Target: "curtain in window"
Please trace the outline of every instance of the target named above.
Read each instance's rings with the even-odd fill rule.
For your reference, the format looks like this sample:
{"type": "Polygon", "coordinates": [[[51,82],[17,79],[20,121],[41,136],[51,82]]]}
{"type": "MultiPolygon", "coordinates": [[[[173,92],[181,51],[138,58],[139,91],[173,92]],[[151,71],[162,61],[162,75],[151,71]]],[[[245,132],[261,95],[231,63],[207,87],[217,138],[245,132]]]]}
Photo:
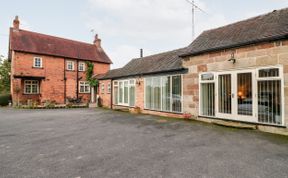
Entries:
{"type": "Polygon", "coordinates": [[[181,112],[182,110],[182,102],[181,104],[182,98],[182,91],[181,76],[173,76],[172,79],[172,111],[177,112],[181,112]]]}
{"type": "Polygon", "coordinates": [[[145,96],[146,94],[145,99],[145,105],[147,109],[152,109],[152,78],[146,78],[145,85],[145,96]]]}
{"type": "Polygon", "coordinates": [[[159,77],[155,78],[153,78],[153,100],[152,100],[154,105],[153,109],[156,110],[161,110],[161,78],[159,77]]]}
{"type": "Polygon", "coordinates": [[[171,97],[170,93],[171,95],[170,87],[171,83],[170,85],[170,76],[166,77],[167,76],[163,77],[162,78],[162,110],[165,111],[170,111],[171,109],[170,104],[171,106],[171,97]]]}
{"type": "Polygon", "coordinates": [[[128,81],[124,81],[124,104],[128,104],[128,93],[129,95],[128,88],[128,81]]]}
{"type": "Polygon", "coordinates": [[[175,112],[182,112],[182,86],[181,77],[180,75],[178,76],[170,76],[160,77],[146,78],[145,81],[145,108],[148,109],[164,111],[175,112]],[[171,89],[172,86],[172,91],[171,89]],[[171,107],[172,104],[172,109],[171,107]]]}
{"type": "Polygon", "coordinates": [[[118,102],[118,96],[119,98],[118,91],[118,86],[114,86],[114,104],[116,104],[117,106],[118,102]]]}
{"type": "Polygon", "coordinates": [[[124,94],[123,89],[123,82],[119,82],[119,103],[123,103],[123,92],[124,94]]]}
{"type": "Polygon", "coordinates": [[[202,83],[201,86],[201,107],[202,113],[200,114],[207,116],[214,116],[215,114],[215,84],[213,83],[202,83]]]}
{"type": "Polygon", "coordinates": [[[129,106],[135,106],[135,85],[130,85],[129,92],[129,106]]]}

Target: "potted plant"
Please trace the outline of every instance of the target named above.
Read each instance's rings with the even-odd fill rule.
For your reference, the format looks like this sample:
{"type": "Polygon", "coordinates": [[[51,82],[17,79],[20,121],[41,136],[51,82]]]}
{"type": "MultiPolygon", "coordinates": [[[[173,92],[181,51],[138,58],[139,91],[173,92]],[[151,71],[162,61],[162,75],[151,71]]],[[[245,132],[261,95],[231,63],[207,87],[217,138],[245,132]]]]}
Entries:
{"type": "Polygon", "coordinates": [[[192,118],[192,114],[185,112],[187,113],[184,113],[183,117],[184,115],[184,119],[191,119],[192,118]]]}

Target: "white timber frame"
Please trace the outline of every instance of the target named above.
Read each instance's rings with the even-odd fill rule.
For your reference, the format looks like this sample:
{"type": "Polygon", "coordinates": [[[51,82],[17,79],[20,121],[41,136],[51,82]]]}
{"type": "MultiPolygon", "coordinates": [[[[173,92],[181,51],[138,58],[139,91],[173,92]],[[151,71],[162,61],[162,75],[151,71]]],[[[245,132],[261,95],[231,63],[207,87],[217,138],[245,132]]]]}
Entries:
{"type": "Polygon", "coordinates": [[[212,71],[199,73],[199,117],[207,117],[239,121],[255,123],[269,125],[281,126],[285,126],[285,105],[284,84],[284,80],[283,65],[278,65],[274,66],[268,66],[253,68],[237,69],[222,71],[212,71]],[[280,81],[281,85],[280,84],[281,90],[281,124],[267,123],[260,122],[258,116],[258,81],[280,81]],[[238,114],[238,104],[237,97],[238,99],[237,84],[237,74],[241,74],[243,73],[251,73],[252,77],[252,95],[253,99],[252,106],[253,106],[252,115],[242,115],[238,114]],[[220,113],[219,108],[219,75],[231,75],[231,113],[220,113]],[[201,83],[214,83],[215,89],[214,88],[215,96],[214,102],[215,115],[213,116],[203,115],[202,101],[201,97],[202,95],[202,90],[201,83]],[[279,75],[270,77],[259,77],[259,71],[263,69],[279,69],[279,75]],[[214,80],[204,80],[206,81],[201,80],[201,76],[204,74],[214,74],[214,80]]]}
{"type": "Polygon", "coordinates": [[[184,100],[183,83],[183,74],[173,74],[169,75],[165,75],[153,76],[148,76],[144,78],[144,109],[147,110],[157,111],[171,113],[182,114],[184,110],[184,105],[183,98],[184,100]],[[150,109],[146,106],[146,82],[147,78],[156,78],[159,77],[160,79],[161,91],[160,110],[150,109]],[[181,112],[173,111],[173,105],[172,88],[172,78],[179,76],[180,76],[181,84],[181,112]],[[165,110],[163,110],[163,104],[162,93],[163,91],[162,82],[163,84],[162,79],[163,81],[162,77],[170,77],[170,95],[171,93],[170,100],[170,109],[169,111],[165,110]]]}

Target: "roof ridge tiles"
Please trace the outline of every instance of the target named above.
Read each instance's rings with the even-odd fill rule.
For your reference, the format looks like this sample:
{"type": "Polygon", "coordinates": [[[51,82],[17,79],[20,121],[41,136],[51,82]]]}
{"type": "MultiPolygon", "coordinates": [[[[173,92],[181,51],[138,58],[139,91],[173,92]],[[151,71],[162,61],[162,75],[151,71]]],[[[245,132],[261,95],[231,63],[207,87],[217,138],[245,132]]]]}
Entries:
{"type": "MultiPolygon", "coordinates": [[[[46,36],[47,37],[56,38],[60,40],[64,40],[72,42],[86,44],[84,45],[94,46],[94,44],[86,42],[75,40],[70,39],[58,36],[55,36],[48,34],[41,33],[33,31],[21,29],[18,30],[21,31],[28,33],[32,33],[38,35],[46,36]]],[[[13,29],[13,27],[10,27],[10,29],[13,29]]]]}

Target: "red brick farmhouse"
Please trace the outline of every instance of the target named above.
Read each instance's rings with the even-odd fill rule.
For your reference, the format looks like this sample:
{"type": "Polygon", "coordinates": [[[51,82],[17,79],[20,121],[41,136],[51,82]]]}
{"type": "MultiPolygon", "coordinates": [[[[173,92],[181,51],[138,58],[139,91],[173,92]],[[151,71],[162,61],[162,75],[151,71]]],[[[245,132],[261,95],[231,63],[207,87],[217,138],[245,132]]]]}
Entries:
{"type": "Polygon", "coordinates": [[[111,61],[104,51],[101,46],[101,41],[96,34],[93,44],[85,43],[61,38],[28,31],[20,29],[18,17],[16,17],[13,23],[13,28],[10,29],[9,46],[9,58],[12,67],[11,72],[11,91],[13,103],[19,102],[26,105],[29,100],[40,104],[48,101],[60,104],[66,103],[67,99],[80,98],[82,102],[86,103],[95,101],[95,89],[89,86],[89,84],[86,79],[87,62],[94,64],[93,74],[102,74],[107,72],[110,68],[111,61]]]}

